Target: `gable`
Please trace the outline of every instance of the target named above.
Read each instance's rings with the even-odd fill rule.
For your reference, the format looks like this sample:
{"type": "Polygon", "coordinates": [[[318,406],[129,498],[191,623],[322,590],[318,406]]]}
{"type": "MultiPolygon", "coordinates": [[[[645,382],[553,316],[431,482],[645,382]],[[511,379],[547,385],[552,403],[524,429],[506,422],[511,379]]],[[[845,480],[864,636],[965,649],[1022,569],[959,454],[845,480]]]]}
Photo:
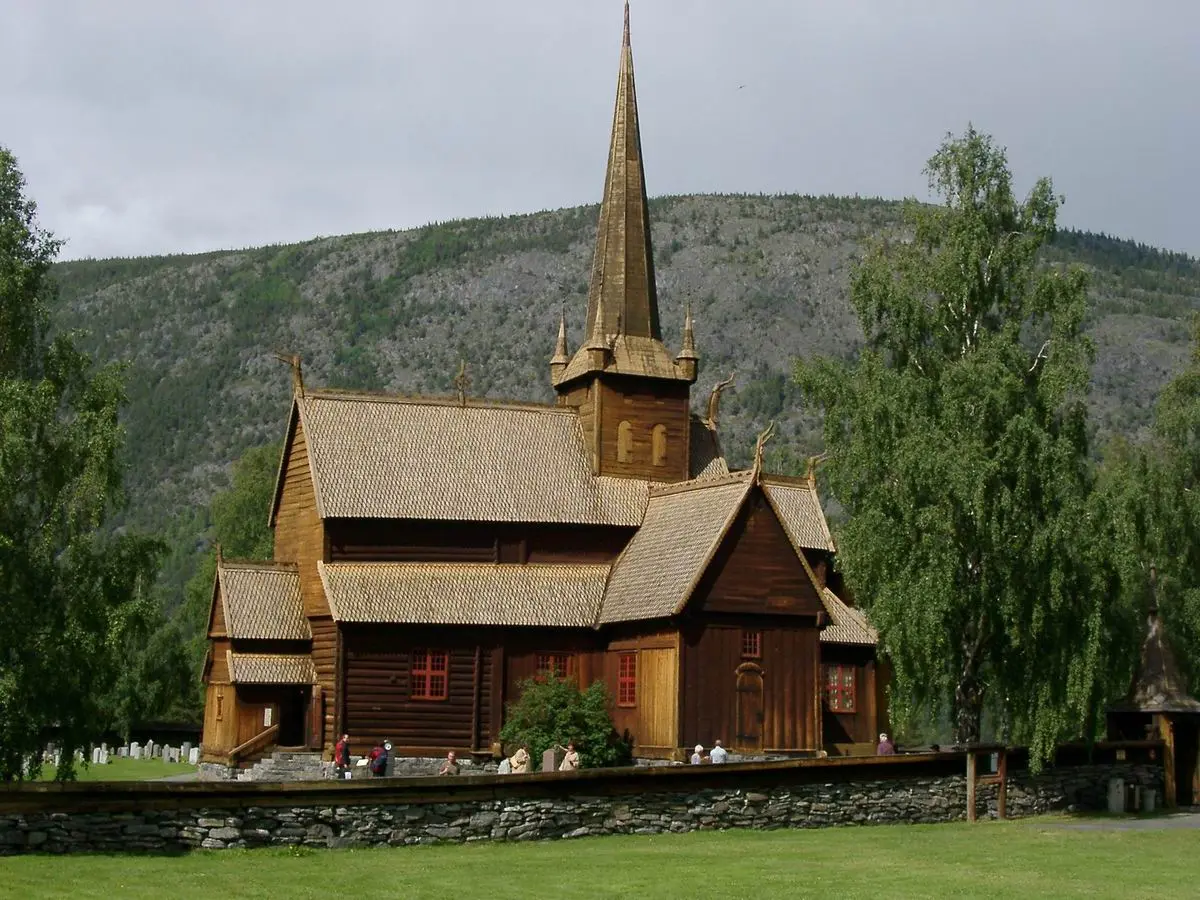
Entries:
{"type": "Polygon", "coordinates": [[[826,610],[810,569],[793,545],[777,515],[760,488],[755,488],[746,500],[737,518],[729,529],[688,606],[693,611],[745,614],[816,616],[826,610]]]}
{"type": "Polygon", "coordinates": [[[214,570],[214,585],[207,632],[209,637],[222,637],[227,635],[227,626],[223,600],[220,589],[220,579],[214,570]]]}

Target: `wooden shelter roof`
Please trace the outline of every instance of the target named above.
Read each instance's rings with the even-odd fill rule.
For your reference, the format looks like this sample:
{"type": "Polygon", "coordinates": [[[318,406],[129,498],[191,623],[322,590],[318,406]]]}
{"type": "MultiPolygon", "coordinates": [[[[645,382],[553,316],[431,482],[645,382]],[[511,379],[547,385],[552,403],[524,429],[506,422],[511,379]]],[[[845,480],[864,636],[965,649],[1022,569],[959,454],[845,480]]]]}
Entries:
{"type": "Polygon", "coordinates": [[[231,682],[235,684],[300,684],[304,685],[316,683],[315,665],[309,655],[260,654],[238,653],[228,650],[228,663],[231,682]]]}
{"type": "Polygon", "coordinates": [[[224,610],[227,636],[234,639],[308,640],[313,636],[304,614],[297,566],[285,563],[220,561],[217,567],[216,589],[224,610]]]}
{"type": "Polygon", "coordinates": [[[821,630],[820,639],[822,643],[876,646],[878,642],[878,634],[861,611],[849,606],[827,587],[821,591],[822,600],[829,615],[829,623],[821,630]]]}
{"type": "Polygon", "coordinates": [[[1161,619],[1156,610],[1152,610],[1148,618],[1147,633],[1142,646],[1139,670],[1126,701],[1114,710],[1154,713],[1200,713],[1200,702],[1188,694],[1185,681],[1178,667],[1161,619]]]}
{"type": "Polygon", "coordinates": [[[441,563],[318,563],[319,571],[334,618],[340,622],[359,623],[590,627],[595,624],[609,571],[608,564],[592,565],[441,563]]]}

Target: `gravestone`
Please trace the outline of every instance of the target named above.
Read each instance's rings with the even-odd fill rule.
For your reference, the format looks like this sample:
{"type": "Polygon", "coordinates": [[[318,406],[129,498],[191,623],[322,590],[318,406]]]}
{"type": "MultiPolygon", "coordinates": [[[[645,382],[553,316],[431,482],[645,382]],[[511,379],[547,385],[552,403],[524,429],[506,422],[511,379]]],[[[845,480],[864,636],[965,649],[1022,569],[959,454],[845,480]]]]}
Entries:
{"type": "Polygon", "coordinates": [[[129,753],[129,749],[126,745],[118,748],[117,753],[118,757],[124,758],[128,757],[129,753]]]}
{"type": "Polygon", "coordinates": [[[180,749],[180,759],[185,761],[188,757],[192,746],[190,742],[182,742],[180,749]]]}
{"type": "Polygon", "coordinates": [[[544,751],[542,759],[542,772],[551,772],[556,771],[557,767],[555,750],[551,748],[544,751]]]}
{"type": "Polygon", "coordinates": [[[148,740],[144,748],[143,754],[144,758],[152,759],[155,755],[157,747],[153,740],[148,740]]]}
{"type": "Polygon", "coordinates": [[[194,766],[199,764],[200,747],[193,747],[189,749],[188,760],[189,764],[194,766]]]}
{"type": "Polygon", "coordinates": [[[95,765],[99,764],[100,753],[101,751],[99,747],[93,747],[91,753],[91,764],[95,765]]]}
{"type": "Polygon", "coordinates": [[[100,747],[98,763],[100,765],[107,765],[109,762],[109,752],[105,746],[100,747]]]}
{"type": "Polygon", "coordinates": [[[129,756],[134,759],[141,759],[141,753],[142,749],[138,742],[131,742],[129,750],[129,756]]]}

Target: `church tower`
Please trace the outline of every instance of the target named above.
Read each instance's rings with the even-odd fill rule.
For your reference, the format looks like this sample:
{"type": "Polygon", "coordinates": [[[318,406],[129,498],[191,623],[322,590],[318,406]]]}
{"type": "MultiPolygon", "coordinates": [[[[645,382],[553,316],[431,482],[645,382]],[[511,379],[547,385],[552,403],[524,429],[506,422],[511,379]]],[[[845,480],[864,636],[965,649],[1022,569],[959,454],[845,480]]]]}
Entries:
{"type": "Polygon", "coordinates": [[[577,408],[592,452],[594,474],[668,481],[685,480],[689,474],[690,386],[696,379],[697,361],[689,309],[681,352],[674,358],[661,338],[647,198],[640,140],[627,2],[611,141],[590,283],[583,345],[570,355],[562,322],[551,366],[551,377],[560,404],[577,408]]]}

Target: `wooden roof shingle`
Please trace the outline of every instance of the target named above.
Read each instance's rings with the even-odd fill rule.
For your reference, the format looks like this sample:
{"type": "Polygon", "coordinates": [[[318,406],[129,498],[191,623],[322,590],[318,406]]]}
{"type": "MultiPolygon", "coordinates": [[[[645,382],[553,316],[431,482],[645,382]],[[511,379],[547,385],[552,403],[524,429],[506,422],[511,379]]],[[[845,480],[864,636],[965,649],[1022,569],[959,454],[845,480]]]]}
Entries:
{"type": "Polygon", "coordinates": [[[835,547],[816,489],[805,481],[777,476],[763,475],[762,480],[763,491],[784,527],[793,545],[797,548],[824,550],[834,553],[835,547]]]}
{"type": "Polygon", "coordinates": [[[848,605],[827,587],[822,590],[822,600],[829,616],[829,623],[821,630],[820,639],[821,643],[866,645],[875,646],[878,642],[878,635],[862,612],[848,605]]]}
{"type": "Polygon", "coordinates": [[[463,563],[321,563],[317,564],[333,616],[340,622],[512,626],[590,627],[595,624],[610,568],[607,564],[579,565],[463,563]]]}
{"type": "Polygon", "coordinates": [[[310,656],[304,655],[254,654],[228,651],[228,662],[231,682],[237,684],[316,684],[315,666],[310,656]]]}
{"type": "Polygon", "coordinates": [[[227,635],[234,639],[308,640],[312,637],[308,621],[304,614],[301,598],[298,570],[294,564],[267,562],[245,562],[221,561],[217,567],[217,586],[224,609],[227,635]]]}
{"type": "Polygon", "coordinates": [[[648,482],[593,475],[577,414],[573,409],[549,406],[460,404],[382,396],[311,393],[297,399],[308,446],[319,511],[323,518],[397,518],[637,526],[646,501],[648,482]]]}
{"type": "Polygon", "coordinates": [[[739,472],[722,477],[686,482],[653,490],[641,526],[614,565],[599,619],[601,623],[668,617],[681,611],[733,521],[754,484],[753,472],[739,472]]]}

